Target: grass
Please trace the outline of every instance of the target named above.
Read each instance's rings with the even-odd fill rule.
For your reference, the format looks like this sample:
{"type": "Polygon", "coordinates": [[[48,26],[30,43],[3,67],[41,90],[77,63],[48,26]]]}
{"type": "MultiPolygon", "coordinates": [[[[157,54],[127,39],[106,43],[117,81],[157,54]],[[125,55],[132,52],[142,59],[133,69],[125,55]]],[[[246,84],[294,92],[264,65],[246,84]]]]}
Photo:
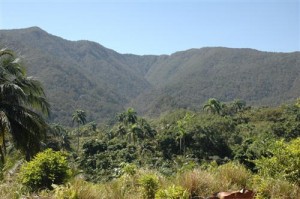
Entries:
{"type": "Polygon", "coordinates": [[[26,198],[30,199],[39,196],[40,199],[138,199],[143,198],[143,188],[140,182],[141,177],[149,175],[156,176],[158,181],[159,190],[169,190],[178,191],[175,187],[180,187],[188,193],[188,195],[196,197],[206,197],[211,195],[215,192],[222,191],[229,191],[238,190],[244,187],[254,190],[257,194],[256,199],[263,199],[267,198],[276,199],[293,199],[300,198],[300,189],[297,185],[289,183],[288,181],[270,178],[263,178],[260,176],[251,174],[244,166],[237,163],[232,162],[221,166],[208,169],[204,169],[199,167],[191,170],[187,170],[171,177],[167,177],[160,174],[156,171],[151,170],[139,169],[134,173],[130,174],[126,173],[119,178],[106,183],[96,184],[75,178],[71,179],[68,183],[58,186],[54,186],[54,190],[45,190],[34,193],[27,192],[17,181],[3,180],[0,185],[0,198],[11,199],[26,198]]]}

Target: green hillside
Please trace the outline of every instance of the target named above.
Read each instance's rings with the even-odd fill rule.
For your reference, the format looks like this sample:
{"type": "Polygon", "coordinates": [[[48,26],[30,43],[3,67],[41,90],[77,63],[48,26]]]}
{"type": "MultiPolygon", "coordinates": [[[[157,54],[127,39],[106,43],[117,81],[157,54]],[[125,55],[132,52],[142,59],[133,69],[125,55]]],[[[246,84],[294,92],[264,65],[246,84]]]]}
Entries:
{"type": "Polygon", "coordinates": [[[242,99],[247,101],[251,104],[262,105],[277,105],[283,102],[295,99],[300,95],[300,90],[299,86],[300,80],[300,53],[277,53],[261,52],[256,50],[248,49],[212,48],[204,48],[200,49],[193,49],[175,53],[170,56],[164,56],[152,66],[146,75],[147,79],[157,90],[155,94],[149,93],[140,97],[134,104],[139,104],[139,110],[143,112],[159,112],[161,104],[168,97],[170,102],[178,107],[194,109],[200,107],[205,100],[213,96],[224,101],[231,101],[234,99],[242,99]],[[145,106],[143,102],[148,101],[145,106]]]}
{"type": "MultiPolygon", "coordinates": [[[[89,116],[89,120],[104,120],[111,117],[117,112],[121,110],[132,98],[136,96],[144,90],[150,87],[150,85],[143,76],[147,68],[143,57],[140,58],[142,65],[136,59],[140,57],[132,55],[124,56],[112,50],[106,48],[96,43],[88,41],[79,41],[73,42],[51,35],[36,27],[26,29],[2,31],[0,33],[0,46],[12,49],[26,58],[26,65],[28,69],[28,74],[38,77],[44,85],[50,102],[52,106],[52,119],[66,124],[70,124],[72,112],[78,107],[87,111],[89,116]]],[[[149,60],[152,61],[153,57],[149,56],[149,60]]]]}
{"type": "Polygon", "coordinates": [[[70,41],[51,35],[37,27],[14,30],[0,30],[0,48],[10,48],[25,58],[28,74],[39,78],[44,85],[47,96],[52,106],[52,121],[70,125],[72,112],[76,109],[80,108],[87,111],[88,120],[105,121],[129,106],[133,107],[140,113],[146,115],[156,115],[177,108],[199,109],[206,99],[215,97],[223,101],[231,101],[238,98],[245,100],[250,104],[265,105],[275,105],[296,99],[300,94],[300,53],[277,53],[265,52],[249,49],[211,48],[192,49],[175,53],[171,55],[163,55],[159,56],[151,55],[141,56],[129,54],[121,54],[90,41],[70,41]]]}

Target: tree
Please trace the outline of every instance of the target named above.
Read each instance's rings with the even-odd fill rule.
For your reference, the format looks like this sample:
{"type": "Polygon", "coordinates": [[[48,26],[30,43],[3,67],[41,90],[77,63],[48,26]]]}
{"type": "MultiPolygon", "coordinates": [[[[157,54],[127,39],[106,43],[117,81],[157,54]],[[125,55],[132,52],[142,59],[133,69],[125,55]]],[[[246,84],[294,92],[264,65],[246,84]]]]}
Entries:
{"type": "Polygon", "coordinates": [[[133,108],[128,108],[125,112],[118,114],[117,117],[119,123],[117,126],[116,135],[120,136],[123,139],[125,135],[128,142],[128,143],[133,144],[133,146],[137,147],[138,152],[140,155],[146,153],[146,151],[149,151],[151,147],[149,141],[148,143],[148,138],[152,138],[156,135],[156,131],[153,129],[151,127],[145,119],[137,117],[137,114],[133,108]]]}
{"type": "Polygon", "coordinates": [[[50,127],[49,135],[47,143],[47,146],[56,150],[61,150],[59,149],[66,150],[71,150],[71,147],[69,138],[67,130],[61,125],[59,124],[52,124],[50,127]]]}
{"type": "Polygon", "coordinates": [[[77,154],[79,150],[79,136],[80,138],[79,131],[79,125],[81,124],[85,124],[86,122],[86,115],[84,111],[79,109],[77,110],[73,113],[72,118],[73,123],[76,122],[77,124],[77,139],[78,137],[77,144],[77,154]]]}
{"type": "Polygon", "coordinates": [[[120,123],[118,127],[118,134],[122,136],[127,135],[127,137],[128,141],[135,144],[138,135],[136,135],[141,133],[141,130],[137,124],[138,120],[137,114],[135,110],[132,108],[128,108],[125,112],[118,114],[117,118],[119,123],[120,123]]]}
{"type": "Polygon", "coordinates": [[[4,162],[4,157],[6,153],[5,138],[6,135],[11,134],[12,139],[16,147],[25,153],[27,161],[40,150],[40,142],[47,130],[48,126],[43,117],[38,113],[42,113],[48,116],[50,111],[50,106],[45,97],[44,91],[40,82],[32,77],[27,77],[24,66],[20,63],[20,59],[15,57],[14,53],[9,50],[0,50],[0,153],[2,162],[4,162]]]}
{"type": "Polygon", "coordinates": [[[220,101],[214,98],[211,98],[204,104],[203,109],[204,110],[208,111],[214,114],[220,114],[222,109],[222,106],[220,101]]]}
{"type": "Polygon", "coordinates": [[[183,119],[177,121],[177,127],[179,134],[178,136],[180,148],[180,152],[183,152],[183,155],[185,155],[185,138],[187,134],[187,129],[186,131],[187,126],[191,120],[194,116],[188,113],[187,112],[183,119]]]}
{"type": "Polygon", "coordinates": [[[235,112],[241,111],[241,110],[245,109],[246,105],[246,102],[243,100],[237,99],[232,102],[232,106],[235,112]]]}
{"type": "Polygon", "coordinates": [[[132,124],[133,124],[137,123],[137,119],[138,120],[136,111],[132,108],[128,108],[125,112],[122,113],[117,116],[118,121],[124,123],[125,125],[132,124]]]}

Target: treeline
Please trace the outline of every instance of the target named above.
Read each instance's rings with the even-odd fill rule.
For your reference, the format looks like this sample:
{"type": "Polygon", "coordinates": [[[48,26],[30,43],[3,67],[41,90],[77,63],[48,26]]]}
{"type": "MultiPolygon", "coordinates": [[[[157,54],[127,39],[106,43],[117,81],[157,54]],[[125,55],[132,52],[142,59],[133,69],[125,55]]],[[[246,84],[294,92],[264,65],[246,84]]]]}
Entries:
{"type": "Polygon", "coordinates": [[[219,164],[222,164],[232,160],[238,161],[252,171],[257,172],[258,168],[254,161],[264,158],[272,156],[271,148],[278,142],[283,143],[292,141],[300,136],[300,109],[296,104],[277,107],[268,107],[252,108],[246,105],[245,101],[238,100],[228,103],[223,103],[215,99],[209,99],[203,107],[204,111],[199,112],[195,112],[184,110],[177,110],[164,115],[153,121],[148,122],[143,118],[138,117],[137,113],[131,108],[117,116],[116,123],[110,128],[94,134],[94,138],[85,142],[82,147],[82,155],[79,160],[80,166],[86,173],[89,180],[96,181],[105,181],[117,177],[122,164],[127,163],[135,164],[139,167],[145,167],[158,170],[162,173],[167,175],[171,175],[175,173],[184,166],[191,165],[196,166],[215,161],[219,164]]]}

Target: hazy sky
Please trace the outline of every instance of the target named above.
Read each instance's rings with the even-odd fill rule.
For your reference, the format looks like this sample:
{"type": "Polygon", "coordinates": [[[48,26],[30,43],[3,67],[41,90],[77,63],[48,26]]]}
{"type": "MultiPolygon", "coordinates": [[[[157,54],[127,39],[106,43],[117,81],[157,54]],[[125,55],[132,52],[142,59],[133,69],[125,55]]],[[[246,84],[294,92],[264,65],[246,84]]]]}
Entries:
{"type": "Polygon", "coordinates": [[[83,39],[95,41],[107,47],[122,53],[147,54],[168,54],[191,48],[198,48],[210,46],[220,46],[240,48],[252,48],[265,51],[288,52],[300,50],[300,0],[109,0],[0,0],[0,29],[13,29],[37,26],[52,34],[71,40],[79,40],[83,39]]]}

